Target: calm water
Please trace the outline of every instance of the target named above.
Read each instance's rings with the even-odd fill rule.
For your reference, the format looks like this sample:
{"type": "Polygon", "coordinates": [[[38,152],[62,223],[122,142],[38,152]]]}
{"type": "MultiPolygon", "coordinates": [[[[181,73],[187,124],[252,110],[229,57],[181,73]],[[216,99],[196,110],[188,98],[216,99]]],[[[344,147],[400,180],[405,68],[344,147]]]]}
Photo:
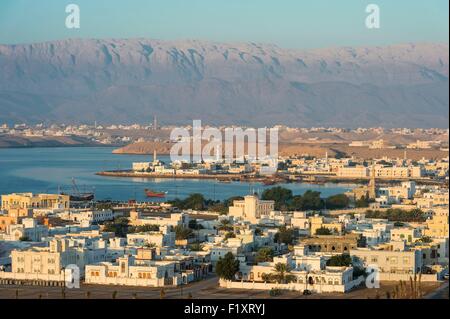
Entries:
{"type": "MultiPolygon", "coordinates": [[[[96,199],[130,200],[129,199],[145,200],[144,189],[149,188],[156,191],[168,191],[168,200],[177,197],[183,198],[192,193],[202,193],[207,198],[223,200],[235,196],[245,195],[252,191],[262,191],[267,187],[261,184],[252,184],[235,182],[231,183],[222,183],[211,180],[188,180],[125,178],[116,178],[96,176],[96,172],[105,170],[122,169],[129,169],[132,162],[148,161],[152,160],[150,156],[132,155],[112,155],[112,148],[27,148],[25,149],[0,149],[0,194],[16,192],[26,192],[41,193],[50,192],[56,193],[59,187],[67,192],[72,190],[72,178],[76,178],[76,183],[81,191],[95,189],[96,199]]],[[[344,185],[328,184],[324,185],[304,184],[287,184],[282,186],[291,189],[294,194],[301,194],[310,189],[319,191],[325,196],[341,193],[350,189],[354,185],[344,185]]],[[[159,159],[168,162],[168,157],[162,155],[159,159]]]]}

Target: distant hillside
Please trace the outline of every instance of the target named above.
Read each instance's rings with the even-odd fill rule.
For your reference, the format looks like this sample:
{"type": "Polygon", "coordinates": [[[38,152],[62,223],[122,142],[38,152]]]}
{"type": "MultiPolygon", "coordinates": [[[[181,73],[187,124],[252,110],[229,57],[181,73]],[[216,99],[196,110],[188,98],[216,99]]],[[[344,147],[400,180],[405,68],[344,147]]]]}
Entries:
{"type": "Polygon", "coordinates": [[[155,114],[161,123],[184,124],[196,118],[210,124],[236,124],[257,126],[279,124],[298,126],[321,126],[448,127],[448,92],[449,44],[404,44],[385,47],[339,48],[303,51],[282,49],[272,45],[249,44],[226,44],[196,41],[182,41],[170,42],[142,39],[123,40],[71,40],[25,45],[0,45],[0,122],[57,122],[148,123],[155,114]]]}

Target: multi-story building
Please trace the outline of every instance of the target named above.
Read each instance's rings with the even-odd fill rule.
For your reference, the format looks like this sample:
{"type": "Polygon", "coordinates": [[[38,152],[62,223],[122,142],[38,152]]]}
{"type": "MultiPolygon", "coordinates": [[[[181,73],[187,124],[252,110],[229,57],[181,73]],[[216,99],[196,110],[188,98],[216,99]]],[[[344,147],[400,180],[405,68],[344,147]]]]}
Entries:
{"type": "MultiPolygon", "coordinates": [[[[363,263],[365,267],[376,266],[379,270],[381,274],[396,274],[400,275],[421,273],[423,265],[422,260],[422,253],[418,250],[386,250],[362,248],[349,250],[352,257],[356,257],[363,263]]],[[[386,277],[382,277],[381,280],[386,277]]]]}
{"type": "Polygon", "coordinates": [[[127,234],[127,241],[128,245],[141,246],[153,245],[159,247],[167,246],[171,247],[175,245],[175,233],[168,230],[167,227],[161,227],[161,231],[127,234]]]}
{"type": "Polygon", "coordinates": [[[429,237],[442,238],[449,237],[449,208],[434,209],[433,218],[426,220],[426,227],[423,232],[424,235],[429,237]]]}
{"type": "Polygon", "coordinates": [[[269,216],[271,211],[275,210],[274,209],[275,202],[270,200],[261,200],[255,195],[249,195],[244,197],[244,200],[234,200],[233,205],[229,209],[229,215],[238,218],[249,221],[256,224],[258,220],[264,216],[269,216]]]}
{"type": "Polygon", "coordinates": [[[37,194],[35,195],[31,193],[15,193],[7,195],[1,195],[1,209],[7,210],[13,208],[59,208],[68,209],[70,206],[70,196],[66,195],[50,194],[37,194]]]}
{"type": "Polygon", "coordinates": [[[107,256],[105,247],[101,248],[92,248],[71,246],[69,240],[65,239],[55,239],[50,242],[48,247],[34,247],[23,250],[13,250],[11,253],[11,264],[12,262],[11,272],[0,272],[0,279],[11,279],[27,281],[65,282],[67,278],[65,269],[71,267],[77,266],[82,277],[85,265],[92,262],[98,262],[106,260],[107,256]]]}
{"type": "Polygon", "coordinates": [[[85,282],[89,284],[115,285],[134,286],[159,287],[178,285],[182,283],[182,277],[175,274],[175,262],[169,261],[137,260],[132,256],[125,256],[120,258],[114,263],[105,262],[86,266],[85,282]]]}
{"type": "Polygon", "coordinates": [[[6,214],[0,214],[0,231],[5,232],[7,229],[9,225],[19,224],[24,218],[28,218],[33,217],[33,211],[32,209],[24,208],[11,208],[6,211],[6,214]]]}

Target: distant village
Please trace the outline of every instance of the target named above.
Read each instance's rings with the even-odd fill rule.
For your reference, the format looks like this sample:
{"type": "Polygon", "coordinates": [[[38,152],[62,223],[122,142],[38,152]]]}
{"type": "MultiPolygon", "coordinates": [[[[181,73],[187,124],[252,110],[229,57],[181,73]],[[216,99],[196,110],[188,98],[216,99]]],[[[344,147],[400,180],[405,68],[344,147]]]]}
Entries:
{"type": "MultiPolygon", "coordinates": [[[[78,266],[83,283],[91,285],[164,288],[182,286],[216,277],[220,289],[266,290],[273,295],[288,290],[305,294],[346,293],[366,284],[366,278],[376,269],[380,282],[418,281],[423,282],[438,282],[448,278],[449,246],[449,220],[448,159],[411,161],[407,158],[364,160],[353,158],[325,158],[298,157],[279,158],[278,169],[288,179],[327,176],[362,180],[351,191],[323,198],[319,192],[309,191],[303,194],[294,194],[288,189],[275,185],[260,192],[216,202],[200,194],[193,194],[187,198],[157,202],[90,202],[83,206],[78,205],[69,194],[2,194],[1,199],[0,228],[0,284],[7,285],[29,284],[47,286],[64,286],[72,265],[78,266]]],[[[132,173],[187,174],[229,174],[256,173],[262,168],[251,164],[225,165],[220,159],[207,163],[161,163],[155,153],[153,161],[133,164],[132,173]]],[[[422,293],[418,287],[412,294],[417,297],[422,293]]],[[[414,147],[428,146],[419,141],[414,147]]]]}

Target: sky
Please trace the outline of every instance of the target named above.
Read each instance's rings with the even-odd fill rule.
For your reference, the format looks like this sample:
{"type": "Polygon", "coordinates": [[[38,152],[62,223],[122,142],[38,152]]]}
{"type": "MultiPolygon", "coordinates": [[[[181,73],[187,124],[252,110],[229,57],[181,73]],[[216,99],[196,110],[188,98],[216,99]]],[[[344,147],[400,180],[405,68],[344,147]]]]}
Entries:
{"type": "Polygon", "coordinates": [[[126,38],[141,37],[165,40],[190,39],[208,40],[218,42],[248,42],[271,43],[287,48],[311,48],[345,46],[370,46],[412,42],[448,42],[449,32],[449,0],[273,0],[97,0],[0,0],[0,43],[5,44],[30,43],[70,38],[126,38]],[[65,25],[67,14],[65,10],[66,6],[72,3],[80,6],[81,29],[67,29],[65,25]],[[380,29],[368,29],[365,24],[367,4],[378,4],[380,11],[380,29]]]}

